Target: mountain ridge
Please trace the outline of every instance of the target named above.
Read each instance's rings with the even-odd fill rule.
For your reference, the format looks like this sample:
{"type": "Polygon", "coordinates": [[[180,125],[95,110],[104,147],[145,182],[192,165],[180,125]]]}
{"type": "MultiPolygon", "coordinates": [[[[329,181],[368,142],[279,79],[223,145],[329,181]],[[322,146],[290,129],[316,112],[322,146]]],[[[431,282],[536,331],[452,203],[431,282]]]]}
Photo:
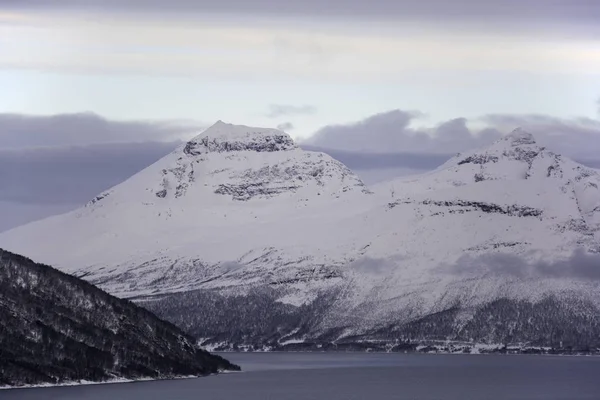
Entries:
{"type": "MultiPolygon", "coordinates": [[[[561,312],[567,304],[583,302],[595,322],[600,304],[600,282],[594,274],[600,240],[600,174],[537,145],[533,136],[519,129],[488,146],[458,155],[432,172],[368,188],[342,164],[323,154],[302,151],[281,131],[218,123],[158,162],[109,191],[107,195],[72,213],[0,234],[0,245],[11,245],[101,286],[118,296],[135,298],[167,318],[197,320],[193,314],[222,317],[214,323],[227,331],[245,329],[215,310],[198,306],[194,312],[185,302],[219,305],[206,300],[206,295],[232,307],[234,315],[249,306],[238,302],[253,301],[268,305],[273,314],[265,315],[253,308],[248,315],[261,315],[266,326],[283,324],[264,338],[256,330],[246,336],[254,344],[287,338],[299,341],[369,337],[392,326],[405,327],[439,313],[460,310],[444,328],[448,337],[459,337],[456,327],[477,317],[485,306],[508,300],[511,310],[543,303],[548,312],[561,312]],[[186,315],[175,317],[177,308],[188,310],[186,315]]],[[[220,340],[221,334],[198,326],[186,327],[210,343],[220,340]]],[[[491,337],[478,328],[475,341],[491,337]]]]}

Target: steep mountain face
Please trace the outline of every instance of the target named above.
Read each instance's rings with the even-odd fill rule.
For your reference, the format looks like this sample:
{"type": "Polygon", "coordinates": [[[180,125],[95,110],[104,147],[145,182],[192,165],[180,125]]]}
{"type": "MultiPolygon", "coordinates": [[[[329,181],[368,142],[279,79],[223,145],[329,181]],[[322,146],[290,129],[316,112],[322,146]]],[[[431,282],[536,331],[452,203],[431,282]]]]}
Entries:
{"type": "Polygon", "coordinates": [[[183,327],[212,346],[247,345],[279,348],[300,343],[454,340],[471,343],[497,341],[590,347],[590,338],[598,337],[600,294],[600,174],[539,146],[531,135],[519,129],[486,148],[458,155],[433,172],[367,189],[346,167],[324,154],[301,151],[288,136],[279,131],[228,125],[220,122],[178,150],[74,212],[21,227],[0,236],[0,244],[54,264],[120,296],[135,298],[147,307],[183,327]],[[480,321],[504,319],[515,329],[504,331],[480,321]],[[541,310],[538,318],[529,318],[529,310],[541,310]],[[546,327],[558,325],[558,331],[545,332],[546,327]]]}
{"type": "Polygon", "coordinates": [[[0,385],[19,386],[28,384],[59,383],[84,380],[91,381],[103,381],[116,378],[134,379],[143,377],[164,378],[179,376],[199,376],[239,368],[220,357],[212,355],[198,348],[193,339],[172,324],[161,320],[146,310],[128,301],[116,298],[86,282],[45,265],[37,264],[28,259],[0,249],[0,385]]]}
{"type": "MultiPolygon", "coordinates": [[[[278,254],[284,247],[302,246],[303,241],[320,242],[320,237],[311,237],[309,232],[320,229],[323,221],[337,220],[339,216],[361,212],[371,204],[373,196],[359,179],[342,164],[322,153],[306,152],[297,147],[290,137],[281,131],[218,123],[156,163],[117,186],[96,197],[81,209],[18,228],[2,236],[1,242],[8,248],[54,265],[62,270],[82,276],[119,295],[160,293],[198,288],[206,281],[251,263],[257,267],[261,266],[261,260],[283,268],[284,264],[290,262],[305,264],[307,269],[313,270],[312,256],[299,248],[284,260],[278,254]]],[[[261,281],[262,277],[249,278],[261,281]]]]}

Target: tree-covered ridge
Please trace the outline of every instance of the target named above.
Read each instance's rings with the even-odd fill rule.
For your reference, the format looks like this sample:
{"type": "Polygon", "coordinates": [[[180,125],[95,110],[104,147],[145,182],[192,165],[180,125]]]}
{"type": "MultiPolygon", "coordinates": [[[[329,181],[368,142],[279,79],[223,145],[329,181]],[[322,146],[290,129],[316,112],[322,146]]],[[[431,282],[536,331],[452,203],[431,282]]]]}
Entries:
{"type": "MultiPolygon", "coordinates": [[[[402,319],[402,309],[398,309],[398,317],[375,329],[365,330],[352,330],[363,313],[359,307],[351,310],[341,308],[343,292],[337,290],[322,294],[311,303],[295,306],[276,301],[282,294],[271,288],[256,288],[243,295],[226,296],[210,290],[200,290],[138,299],[139,303],[161,317],[171,321],[202,340],[203,344],[219,350],[244,349],[250,350],[305,351],[367,350],[388,351],[420,351],[429,352],[436,346],[448,347],[450,342],[462,352],[469,352],[474,348],[482,346],[489,351],[503,352],[512,347],[515,352],[526,353],[542,349],[545,353],[560,354],[600,354],[600,311],[595,305],[577,298],[560,298],[549,296],[534,302],[504,298],[492,301],[476,307],[466,307],[458,303],[451,307],[422,317],[402,319]],[[342,322],[332,321],[332,318],[341,318],[342,322]]],[[[383,303],[375,303],[374,307],[381,307],[383,303]]]]}
{"type": "Polygon", "coordinates": [[[194,339],[172,324],[159,319],[150,312],[129,301],[116,298],[87,282],[21,256],[0,249],[0,385],[19,385],[46,383],[57,383],[82,380],[101,381],[117,378],[135,379],[144,377],[167,378],[179,376],[200,376],[230,369],[240,369],[221,357],[212,355],[196,346],[194,339]]]}

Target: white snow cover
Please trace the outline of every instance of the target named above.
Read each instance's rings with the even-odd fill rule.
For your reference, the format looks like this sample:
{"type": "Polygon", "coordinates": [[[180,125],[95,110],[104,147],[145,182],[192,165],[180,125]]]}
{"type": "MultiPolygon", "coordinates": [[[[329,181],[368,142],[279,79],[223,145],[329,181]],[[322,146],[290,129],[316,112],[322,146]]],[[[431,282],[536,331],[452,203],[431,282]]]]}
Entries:
{"type": "MultiPolygon", "coordinates": [[[[372,304],[367,315],[354,314],[346,316],[374,322],[404,313],[408,317],[441,309],[456,301],[473,305],[502,296],[533,299],[546,294],[583,296],[599,304],[599,283],[573,271],[544,275],[537,265],[552,265],[571,258],[578,248],[586,255],[600,251],[600,174],[537,145],[533,136],[519,129],[488,147],[456,156],[434,171],[368,188],[347,167],[325,154],[301,150],[288,135],[278,130],[229,125],[221,121],[162,159],[73,212],[39,221],[0,234],[0,246],[92,281],[112,293],[124,297],[206,288],[239,293],[254,285],[276,284],[287,289],[280,301],[296,305],[312,300],[323,288],[345,287],[346,310],[372,304]]],[[[560,268],[569,269],[568,261],[560,268]]]]}

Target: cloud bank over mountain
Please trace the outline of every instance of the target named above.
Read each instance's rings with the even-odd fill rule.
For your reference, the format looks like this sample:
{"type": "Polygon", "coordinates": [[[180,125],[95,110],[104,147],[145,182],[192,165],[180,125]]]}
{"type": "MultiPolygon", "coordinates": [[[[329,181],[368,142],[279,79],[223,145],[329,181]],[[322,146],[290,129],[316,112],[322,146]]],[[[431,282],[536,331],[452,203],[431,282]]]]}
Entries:
{"type": "Polygon", "coordinates": [[[499,276],[511,276],[517,278],[566,278],[590,280],[600,280],[600,255],[588,253],[578,248],[568,259],[550,262],[542,260],[531,262],[516,255],[508,253],[490,253],[476,257],[466,255],[462,257],[449,268],[440,269],[457,275],[488,274],[499,276]]]}
{"type": "MultiPolygon", "coordinates": [[[[86,202],[102,191],[121,182],[173,150],[181,143],[204,129],[204,124],[191,121],[113,121],[91,113],[78,113],[50,116],[37,116],[17,114],[0,114],[0,183],[1,191],[0,231],[39,218],[69,209],[86,202]]],[[[418,111],[390,110],[353,123],[325,126],[300,144],[305,149],[325,152],[344,163],[370,185],[399,176],[418,173],[434,169],[456,153],[487,145],[516,127],[521,126],[534,133],[539,143],[593,167],[600,167],[600,121],[585,118],[567,120],[541,115],[486,115],[475,121],[470,121],[464,118],[455,118],[432,127],[418,127],[425,114],[418,111]]],[[[277,117],[318,112],[311,106],[273,105],[269,112],[277,117]]],[[[291,122],[278,126],[286,130],[294,129],[291,122]]]]}
{"type": "Polygon", "coordinates": [[[540,143],[554,150],[575,158],[593,158],[600,153],[600,120],[582,118],[564,119],[542,115],[513,115],[495,114],[487,115],[473,121],[462,118],[455,118],[432,127],[415,127],[423,115],[418,111],[390,110],[350,124],[324,126],[304,143],[318,147],[349,151],[356,151],[376,153],[392,153],[396,152],[446,154],[459,152],[488,145],[513,129],[521,127],[534,134],[540,143]]]}
{"type": "Polygon", "coordinates": [[[93,113],[86,112],[82,113],[64,114],[46,116],[8,113],[0,114],[0,149],[19,149],[46,146],[83,146],[95,144],[145,142],[166,142],[184,139],[205,128],[202,124],[186,121],[123,121],[109,120],[93,113]]]}

